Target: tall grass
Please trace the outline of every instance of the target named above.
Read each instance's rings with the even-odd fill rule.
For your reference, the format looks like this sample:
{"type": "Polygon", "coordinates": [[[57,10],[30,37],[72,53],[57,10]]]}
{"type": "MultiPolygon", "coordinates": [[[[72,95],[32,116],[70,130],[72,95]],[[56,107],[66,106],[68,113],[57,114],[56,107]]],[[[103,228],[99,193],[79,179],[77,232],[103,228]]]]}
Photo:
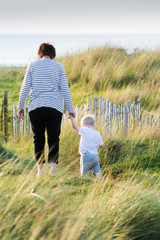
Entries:
{"type": "MultiPolygon", "coordinates": [[[[28,137],[22,137],[13,142],[11,136],[8,143],[0,142],[0,239],[5,240],[53,240],[83,240],[87,239],[110,240],[114,239],[121,240],[160,240],[160,235],[160,146],[160,132],[155,127],[136,128],[128,134],[127,139],[122,129],[119,133],[113,130],[112,135],[107,133],[105,125],[100,121],[96,123],[96,128],[102,135],[105,145],[99,153],[103,177],[102,181],[97,181],[92,174],[84,178],[79,175],[79,155],[78,151],[79,137],[71,127],[69,121],[65,121],[62,128],[60,142],[60,155],[57,174],[49,176],[49,166],[45,163],[45,173],[41,178],[36,177],[37,168],[34,158],[32,140],[28,137]]],[[[143,51],[129,55],[122,49],[104,47],[86,51],[78,55],[57,59],[65,66],[75,106],[80,105],[86,101],[87,96],[97,96],[102,95],[117,103],[124,103],[127,99],[131,102],[140,100],[144,108],[158,114],[160,109],[158,100],[159,88],[159,63],[160,51],[143,51]]],[[[6,69],[0,68],[0,89],[9,91],[9,109],[13,103],[17,104],[20,87],[24,74],[25,68],[6,69]]],[[[46,160],[48,151],[46,145],[46,160]]],[[[3,100],[1,91],[0,100],[3,100]]]]}
{"type": "Polygon", "coordinates": [[[129,135],[127,139],[120,135],[106,136],[102,127],[98,124],[96,129],[100,131],[103,136],[104,142],[104,146],[100,153],[100,158],[103,175],[102,181],[98,181],[91,175],[82,179],[79,172],[79,156],[78,151],[79,137],[67,121],[62,129],[60,145],[60,157],[58,167],[58,172],[52,176],[48,175],[49,170],[49,166],[45,164],[45,173],[41,178],[36,177],[37,167],[35,164],[33,153],[33,146],[31,138],[22,138],[15,141],[10,140],[9,144],[4,144],[1,148],[0,181],[0,207],[1,211],[0,218],[0,238],[5,240],[16,239],[33,239],[37,240],[42,239],[64,239],[68,240],[77,239],[148,239],[159,239],[160,235],[160,201],[159,160],[159,133],[153,134],[151,129],[145,136],[133,133],[129,135]]]}
{"type": "Polygon", "coordinates": [[[103,47],[105,48],[90,49],[78,55],[72,56],[67,57],[60,59],[66,70],[69,81],[73,89],[83,89],[85,93],[87,92],[91,93],[94,89],[94,95],[97,91],[108,98],[116,104],[123,103],[128,100],[131,102],[136,101],[140,101],[143,107],[149,110],[154,110],[159,109],[159,90],[160,84],[158,79],[160,78],[160,51],[144,51],[136,52],[130,55],[125,52],[125,50],[117,48],[103,47]]]}
{"type": "Polygon", "coordinates": [[[99,182],[91,178],[82,179],[74,173],[72,174],[59,166],[58,173],[54,176],[45,176],[41,178],[36,178],[34,168],[28,172],[23,173],[17,177],[11,176],[1,184],[2,197],[1,206],[1,218],[0,235],[1,239],[83,239],[151,239],[158,240],[160,235],[160,227],[159,223],[160,217],[160,210],[159,193],[156,184],[151,187],[144,188],[143,183],[139,183],[132,179],[125,181],[114,181],[106,178],[99,182]],[[7,184],[7,189],[3,186],[7,184]]]}
{"type": "MultiPolygon", "coordinates": [[[[75,106],[86,102],[86,98],[89,96],[97,96],[101,95],[104,97],[108,98],[116,104],[120,104],[126,102],[127,100],[131,102],[140,101],[144,109],[157,113],[160,113],[159,100],[159,93],[160,85],[159,81],[160,75],[160,51],[141,51],[128,55],[125,50],[118,48],[112,48],[107,46],[102,48],[90,49],[74,56],[68,56],[61,58],[55,59],[62,63],[66,71],[67,77],[69,82],[74,103],[75,106]]],[[[2,98],[3,90],[9,90],[9,107],[14,103],[17,105],[20,88],[26,68],[0,68],[0,89],[3,89],[0,93],[0,104],[2,98]]]]}

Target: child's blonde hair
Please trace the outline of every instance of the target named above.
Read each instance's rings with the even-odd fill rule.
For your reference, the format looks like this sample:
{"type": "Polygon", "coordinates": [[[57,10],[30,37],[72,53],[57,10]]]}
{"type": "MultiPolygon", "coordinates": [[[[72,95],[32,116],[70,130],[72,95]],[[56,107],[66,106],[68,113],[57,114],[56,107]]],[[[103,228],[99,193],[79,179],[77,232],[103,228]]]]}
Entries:
{"type": "Polygon", "coordinates": [[[90,115],[85,115],[81,120],[81,127],[82,127],[84,123],[87,127],[88,126],[94,127],[95,124],[95,120],[94,116],[90,115]]]}

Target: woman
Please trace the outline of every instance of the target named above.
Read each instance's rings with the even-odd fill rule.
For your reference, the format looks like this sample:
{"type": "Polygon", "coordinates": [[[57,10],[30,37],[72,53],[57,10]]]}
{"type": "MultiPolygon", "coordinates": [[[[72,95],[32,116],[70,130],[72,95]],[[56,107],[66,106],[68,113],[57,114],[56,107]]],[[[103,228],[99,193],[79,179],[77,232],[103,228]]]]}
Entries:
{"type": "Polygon", "coordinates": [[[63,110],[63,97],[67,108],[69,113],[75,117],[72,100],[66,76],[65,71],[62,65],[56,61],[53,61],[56,55],[55,49],[52,44],[47,43],[43,43],[39,46],[38,53],[38,60],[30,64],[27,69],[21,88],[19,100],[18,111],[18,115],[24,120],[24,106],[28,95],[31,89],[28,107],[29,114],[33,132],[34,140],[34,144],[35,156],[38,166],[38,176],[43,173],[45,160],[44,154],[45,138],[45,129],[47,130],[48,144],[49,148],[48,161],[50,164],[50,173],[53,174],[56,170],[56,164],[58,163],[59,149],[59,139],[61,123],[62,116],[63,110]]]}

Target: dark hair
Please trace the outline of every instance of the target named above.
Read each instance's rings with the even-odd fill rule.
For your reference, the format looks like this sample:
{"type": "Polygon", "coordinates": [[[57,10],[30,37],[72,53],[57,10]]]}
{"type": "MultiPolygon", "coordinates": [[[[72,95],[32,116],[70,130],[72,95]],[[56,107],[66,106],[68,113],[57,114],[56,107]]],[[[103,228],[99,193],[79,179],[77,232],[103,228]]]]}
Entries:
{"type": "Polygon", "coordinates": [[[42,58],[44,56],[48,56],[52,59],[54,59],[56,55],[56,50],[52,44],[48,43],[43,43],[39,46],[38,53],[39,57],[42,58]]]}

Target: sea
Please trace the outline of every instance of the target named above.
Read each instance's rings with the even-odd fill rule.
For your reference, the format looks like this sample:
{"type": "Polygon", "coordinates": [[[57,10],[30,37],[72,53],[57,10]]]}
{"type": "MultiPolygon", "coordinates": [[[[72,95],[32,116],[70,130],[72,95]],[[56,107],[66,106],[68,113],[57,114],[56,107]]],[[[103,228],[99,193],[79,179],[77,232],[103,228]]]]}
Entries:
{"type": "Polygon", "coordinates": [[[0,66],[8,66],[6,67],[15,66],[24,66],[37,59],[37,51],[40,44],[44,42],[49,42],[53,44],[56,49],[57,57],[72,55],[76,53],[80,53],[85,50],[89,48],[93,48],[105,46],[118,47],[125,49],[128,54],[132,54],[135,49],[144,50],[156,50],[156,49],[160,50],[160,34],[107,34],[84,34],[78,35],[70,34],[66,35],[62,34],[46,35],[41,34],[23,35],[6,35],[2,34],[4,35],[0,35],[0,66]]]}

